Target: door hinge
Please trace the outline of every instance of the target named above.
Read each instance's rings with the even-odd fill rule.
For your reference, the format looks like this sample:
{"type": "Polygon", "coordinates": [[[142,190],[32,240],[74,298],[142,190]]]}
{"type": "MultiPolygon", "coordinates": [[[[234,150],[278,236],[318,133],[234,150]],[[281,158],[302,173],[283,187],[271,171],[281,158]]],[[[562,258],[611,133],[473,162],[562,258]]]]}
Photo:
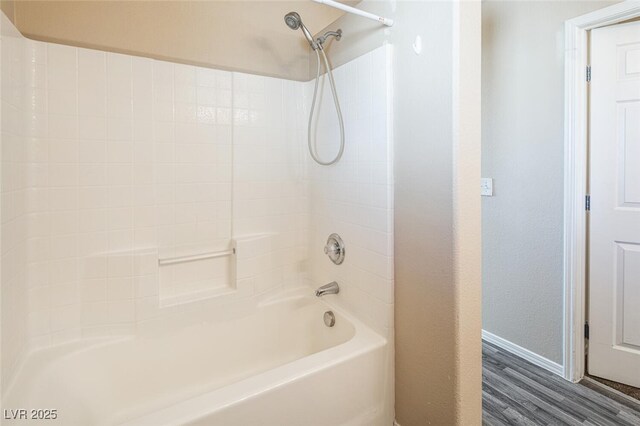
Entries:
{"type": "Polygon", "coordinates": [[[584,327],[584,337],[585,339],[589,339],[589,323],[587,322],[585,322],[584,327]]]}
{"type": "Polygon", "coordinates": [[[586,69],[586,81],[589,82],[591,81],[592,72],[591,70],[591,66],[587,66],[586,69]]]}
{"type": "Polygon", "coordinates": [[[590,195],[586,195],[585,198],[585,209],[586,211],[590,211],[591,204],[591,200],[590,195]]]}

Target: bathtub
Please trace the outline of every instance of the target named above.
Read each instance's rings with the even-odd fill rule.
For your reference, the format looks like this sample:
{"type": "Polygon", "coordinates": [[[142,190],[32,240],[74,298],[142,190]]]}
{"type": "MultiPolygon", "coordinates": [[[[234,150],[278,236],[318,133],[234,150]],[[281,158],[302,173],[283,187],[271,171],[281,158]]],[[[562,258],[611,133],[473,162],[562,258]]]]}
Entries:
{"type": "Polygon", "coordinates": [[[49,419],[39,423],[71,425],[242,425],[289,426],[390,425],[394,416],[390,413],[388,378],[388,341],[355,319],[319,299],[298,292],[260,303],[247,316],[226,321],[204,322],[162,333],[108,341],[82,341],[35,352],[28,357],[8,392],[3,405],[3,424],[26,424],[15,417],[48,414],[49,419]],[[326,310],[333,310],[336,319],[334,327],[326,327],[322,317],[326,310]]]}

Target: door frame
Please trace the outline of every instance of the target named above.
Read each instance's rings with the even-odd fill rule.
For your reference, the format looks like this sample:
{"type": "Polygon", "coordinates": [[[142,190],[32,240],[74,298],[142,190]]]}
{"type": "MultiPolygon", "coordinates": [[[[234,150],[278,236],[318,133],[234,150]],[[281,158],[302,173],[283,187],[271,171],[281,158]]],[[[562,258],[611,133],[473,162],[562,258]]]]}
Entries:
{"type": "Polygon", "coordinates": [[[640,1],[629,0],[578,17],[565,22],[565,109],[564,142],[565,148],[564,169],[564,349],[564,378],[575,383],[584,377],[585,369],[585,350],[584,327],[586,315],[586,307],[587,225],[585,204],[588,174],[587,164],[588,154],[588,94],[586,76],[589,54],[589,30],[619,23],[634,18],[640,17],[640,1]]]}

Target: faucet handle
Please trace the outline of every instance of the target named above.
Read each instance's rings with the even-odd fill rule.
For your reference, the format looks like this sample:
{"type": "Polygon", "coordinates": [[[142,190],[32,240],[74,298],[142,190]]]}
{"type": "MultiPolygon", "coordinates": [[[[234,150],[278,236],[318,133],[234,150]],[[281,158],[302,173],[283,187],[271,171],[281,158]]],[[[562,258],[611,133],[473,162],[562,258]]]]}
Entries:
{"type": "Polygon", "coordinates": [[[340,236],[334,233],[329,236],[327,240],[326,244],[324,248],[324,252],[330,259],[333,263],[337,265],[341,264],[344,260],[345,256],[345,249],[344,244],[340,236]]]}
{"type": "Polygon", "coordinates": [[[336,243],[337,242],[333,241],[327,243],[324,248],[324,253],[328,255],[330,253],[334,254],[332,253],[338,252],[339,254],[340,248],[336,243]]]}

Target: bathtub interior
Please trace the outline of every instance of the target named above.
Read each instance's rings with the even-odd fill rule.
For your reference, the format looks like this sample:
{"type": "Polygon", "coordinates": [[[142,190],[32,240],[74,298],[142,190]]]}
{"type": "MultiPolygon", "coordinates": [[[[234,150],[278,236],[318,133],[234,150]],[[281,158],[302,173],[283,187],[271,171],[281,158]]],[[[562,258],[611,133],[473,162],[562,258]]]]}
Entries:
{"type": "Polygon", "coordinates": [[[337,321],[333,327],[326,327],[322,315],[331,308],[308,295],[300,294],[305,290],[301,289],[295,297],[288,293],[284,297],[259,304],[252,314],[232,320],[203,322],[165,332],[115,340],[71,343],[65,346],[42,350],[30,357],[23,368],[27,371],[10,391],[7,407],[56,407],[68,424],[111,424],[165,407],[228,385],[342,344],[354,338],[355,332],[354,324],[338,311],[333,311],[337,321]]]}

